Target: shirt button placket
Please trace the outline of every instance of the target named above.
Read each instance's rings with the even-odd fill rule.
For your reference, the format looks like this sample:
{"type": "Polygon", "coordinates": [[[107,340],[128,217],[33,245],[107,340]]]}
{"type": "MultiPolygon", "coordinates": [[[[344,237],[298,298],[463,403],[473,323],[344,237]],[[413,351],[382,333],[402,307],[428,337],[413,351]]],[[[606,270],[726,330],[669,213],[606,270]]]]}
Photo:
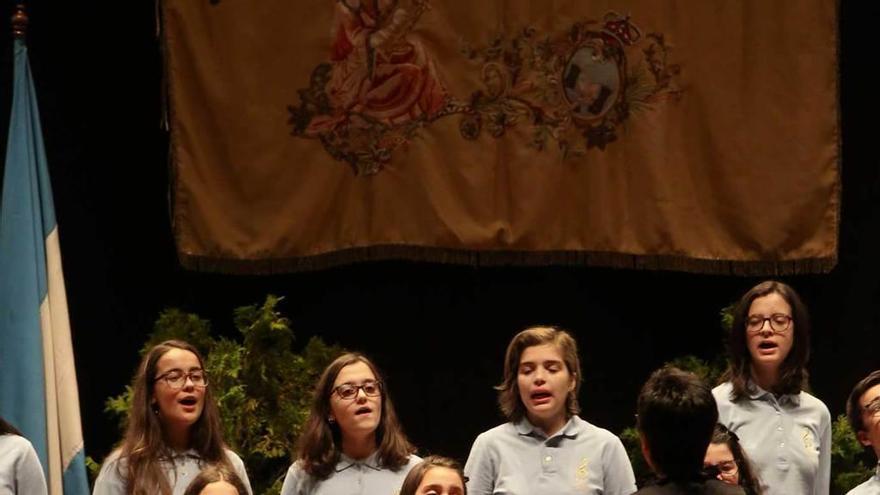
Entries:
{"type": "Polygon", "coordinates": [[[545,444],[541,452],[541,458],[542,472],[546,474],[550,474],[555,473],[556,469],[555,466],[556,456],[554,450],[545,444]]]}
{"type": "Polygon", "coordinates": [[[777,458],[779,462],[787,463],[787,456],[785,450],[785,437],[784,418],[781,412],[780,405],[775,400],[773,405],[777,416],[777,426],[776,430],[778,447],[777,448],[778,453],[777,458]]]}

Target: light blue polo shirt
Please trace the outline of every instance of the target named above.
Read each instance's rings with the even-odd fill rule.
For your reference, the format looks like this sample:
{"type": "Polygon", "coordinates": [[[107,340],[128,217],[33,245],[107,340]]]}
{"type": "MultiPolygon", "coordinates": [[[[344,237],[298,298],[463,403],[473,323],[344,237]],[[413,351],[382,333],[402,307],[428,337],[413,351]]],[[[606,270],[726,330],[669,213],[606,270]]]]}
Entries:
{"type": "Polygon", "coordinates": [[[474,442],[465,467],[465,473],[468,478],[468,495],[573,495],[577,494],[630,495],[637,489],[631,464],[619,437],[574,415],[561,431],[549,438],[525,418],[517,423],[506,423],[480,434],[474,442]]]}
{"type": "Polygon", "coordinates": [[[31,443],[23,437],[12,434],[0,435],[0,495],[14,495],[18,494],[47,495],[47,487],[42,468],[37,455],[31,443]]]}
{"type": "Polygon", "coordinates": [[[414,455],[410,456],[407,463],[398,470],[394,471],[379,466],[376,451],[367,458],[362,460],[356,460],[342,454],[331,475],[326,480],[316,480],[302,469],[299,462],[295,462],[289,469],[282,486],[281,495],[396,495],[400,489],[404,479],[412,467],[421,462],[420,458],[414,455]]]}
{"type": "Polygon", "coordinates": [[[712,392],[718,405],[720,422],[737,435],[744,450],[757,470],[765,495],[828,495],[830,487],[831,429],[831,416],[825,404],[815,397],[803,391],[798,394],[775,396],[750,382],[748,397],[735,403],[730,400],[732,385],[728,382],[714,388],[712,392]]]}
{"type": "MultiPolygon", "coordinates": [[[[162,468],[165,472],[172,489],[172,495],[182,495],[191,482],[206,465],[194,449],[174,454],[174,456],[161,462],[162,468]]],[[[116,450],[108,456],[102,466],[94,486],[93,495],[125,495],[129,494],[127,481],[120,473],[120,463],[123,473],[126,469],[125,462],[119,458],[120,451],[116,450]]],[[[241,479],[250,495],[252,491],[244,464],[240,457],[230,450],[225,449],[226,455],[236,473],[241,479]]]]}
{"type": "Polygon", "coordinates": [[[880,463],[879,461],[875,473],[871,478],[848,492],[847,495],[875,495],[880,494],[880,463]]]}

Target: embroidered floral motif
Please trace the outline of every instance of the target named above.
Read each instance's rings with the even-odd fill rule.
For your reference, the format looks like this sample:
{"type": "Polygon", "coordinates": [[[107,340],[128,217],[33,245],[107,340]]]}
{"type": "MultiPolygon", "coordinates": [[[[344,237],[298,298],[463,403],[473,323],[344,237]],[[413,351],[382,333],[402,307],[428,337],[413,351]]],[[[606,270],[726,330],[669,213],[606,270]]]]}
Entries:
{"type": "Polygon", "coordinates": [[[479,70],[481,86],[463,101],[452,97],[441,82],[432,55],[407,35],[429,7],[428,0],[340,0],[336,2],[336,36],[329,61],[314,68],[308,88],[298,90],[300,104],[287,106],[293,136],[319,140],[332,158],[349,163],[356,175],[373,175],[392,160],[393,151],[414,139],[422,128],[443,117],[460,114],[459,131],[465,140],[479,140],[484,133],[497,140],[519,125],[529,126],[530,146],[545,151],[553,142],[564,158],[583,156],[591,148],[602,150],[619,139],[618,129],[633,115],[663,99],[680,95],[675,79],[681,69],[668,61],[670,49],[662,34],[651,33],[645,36],[630,19],[609,11],[602,22],[590,21],[578,22],[562,33],[542,35],[532,28],[524,28],[510,40],[498,36],[479,49],[463,44],[461,52],[479,70]]]}
{"type": "Polygon", "coordinates": [[[641,30],[628,18],[609,11],[602,22],[588,21],[577,23],[563,34],[540,36],[534,29],[526,28],[510,40],[495,38],[484,48],[463,47],[462,54],[481,66],[483,89],[475,92],[460,125],[462,137],[477,140],[481,130],[480,122],[490,122],[485,127],[493,137],[501,137],[506,129],[524,121],[530,123],[532,134],[531,147],[544,151],[552,140],[566,158],[583,155],[590,148],[604,149],[618,138],[618,128],[635,113],[645,110],[664,98],[679,97],[681,92],[674,81],[681,67],[668,63],[670,49],[662,34],[649,33],[640,54],[636,48],[642,40],[641,30]],[[634,64],[627,58],[637,54],[634,64]]]}
{"type": "Polygon", "coordinates": [[[290,116],[288,121],[296,136],[319,139],[328,153],[336,159],[348,162],[356,174],[373,174],[389,161],[393,150],[413,138],[419,128],[443,114],[450,98],[439,80],[433,59],[418,42],[408,38],[408,34],[429,7],[428,0],[413,0],[406,2],[391,0],[339,0],[335,2],[336,34],[331,50],[330,62],[318,66],[312,73],[310,88],[299,90],[300,106],[288,106],[290,116]]]}

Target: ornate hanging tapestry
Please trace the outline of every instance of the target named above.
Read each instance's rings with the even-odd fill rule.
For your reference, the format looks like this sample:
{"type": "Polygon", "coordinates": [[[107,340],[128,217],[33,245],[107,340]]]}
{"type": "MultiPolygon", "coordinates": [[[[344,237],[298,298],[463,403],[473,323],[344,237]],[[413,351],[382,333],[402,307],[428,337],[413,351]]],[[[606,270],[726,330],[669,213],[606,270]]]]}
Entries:
{"type": "Polygon", "coordinates": [[[828,271],[836,261],[839,202],[839,126],[836,5],[826,0],[721,2],[661,0],[598,1],[474,0],[163,0],[162,11],[170,112],[174,228],[181,261],[190,268],[249,273],[280,272],[372,259],[410,259],[475,264],[541,264],[572,263],[724,273],[767,274],[828,271]]]}

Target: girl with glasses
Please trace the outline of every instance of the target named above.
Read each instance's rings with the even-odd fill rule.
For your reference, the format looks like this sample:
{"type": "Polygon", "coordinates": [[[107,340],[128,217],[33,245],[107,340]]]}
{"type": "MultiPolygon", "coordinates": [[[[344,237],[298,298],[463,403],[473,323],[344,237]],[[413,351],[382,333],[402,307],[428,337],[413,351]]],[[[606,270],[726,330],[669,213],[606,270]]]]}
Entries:
{"type": "Polygon", "coordinates": [[[867,449],[873,450],[878,462],[874,475],[848,492],[847,495],[870,495],[880,493],[880,370],[876,370],[858,382],[852,390],[847,400],[846,411],[848,421],[860,444],[867,449]]]}
{"type": "Polygon", "coordinates": [[[808,313],[799,296],[789,285],[774,281],[765,281],[755,286],[742,297],[734,310],[732,327],[728,340],[728,367],[719,386],[712,390],[719,407],[719,422],[737,435],[745,452],[755,465],[765,495],[828,495],[830,486],[831,416],[825,404],[805,391],[808,377],[806,366],[809,356],[810,338],[808,313]]]}
{"type": "Polygon", "coordinates": [[[14,427],[0,417],[0,494],[19,495],[44,495],[48,493],[44,473],[36,452],[31,443],[14,427]]]}
{"type": "Polygon", "coordinates": [[[720,424],[716,424],[704,461],[704,467],[715,471],[719,480],[729,484],[741,486],[747,495],[763,495],[760,484],[754,473],[753,469],[744,452],[736,435],[720,424]]]}
{"type": "Polygon", "coordinates": [[[468,478],[468,492],[472,495],[535,495],[539,494],[570,495],[579,494],[630,495],[637,490],[631,465],[621,441],[611,432],[588,423],[579,417],[578,393],[581,381],[581,371],[576,342],[567,332],[553,327],[539,326],[529,328],[516,335],[508,346],[505,358],[503,382],[498,386],[500,407],[508,422],[483,433],[475,440],[464,470],[468,478]]]}
{"type": "Polygon", "coordinates": [[[316,385],[310,416],[299,439],[297,447],[297,459],[289,469],[282,487],[281,495],[334,495],[341,494],[396,495],[408,471],[422,460],[413,454],[415,450],[406,437],[398,420],[379,371],[373,363],[361,354],[349,353],[336,358],[325,370],[316,385]]]}
{"type": "Polygon", "coordinates": [[[169,340],[155,346],[144,355],[134,380],[132,402],[127,421],[127,429],[121,444],[105,461],[95,483],[93,495],[181,495],[193,479],[205,467],[216,464],[233,471],[241,478],[249,495],[251,490],[243,462],[236,454],[225,447],[218,410],[204,368],[204,361],[195,347],[183,341],[169,340]]]}

